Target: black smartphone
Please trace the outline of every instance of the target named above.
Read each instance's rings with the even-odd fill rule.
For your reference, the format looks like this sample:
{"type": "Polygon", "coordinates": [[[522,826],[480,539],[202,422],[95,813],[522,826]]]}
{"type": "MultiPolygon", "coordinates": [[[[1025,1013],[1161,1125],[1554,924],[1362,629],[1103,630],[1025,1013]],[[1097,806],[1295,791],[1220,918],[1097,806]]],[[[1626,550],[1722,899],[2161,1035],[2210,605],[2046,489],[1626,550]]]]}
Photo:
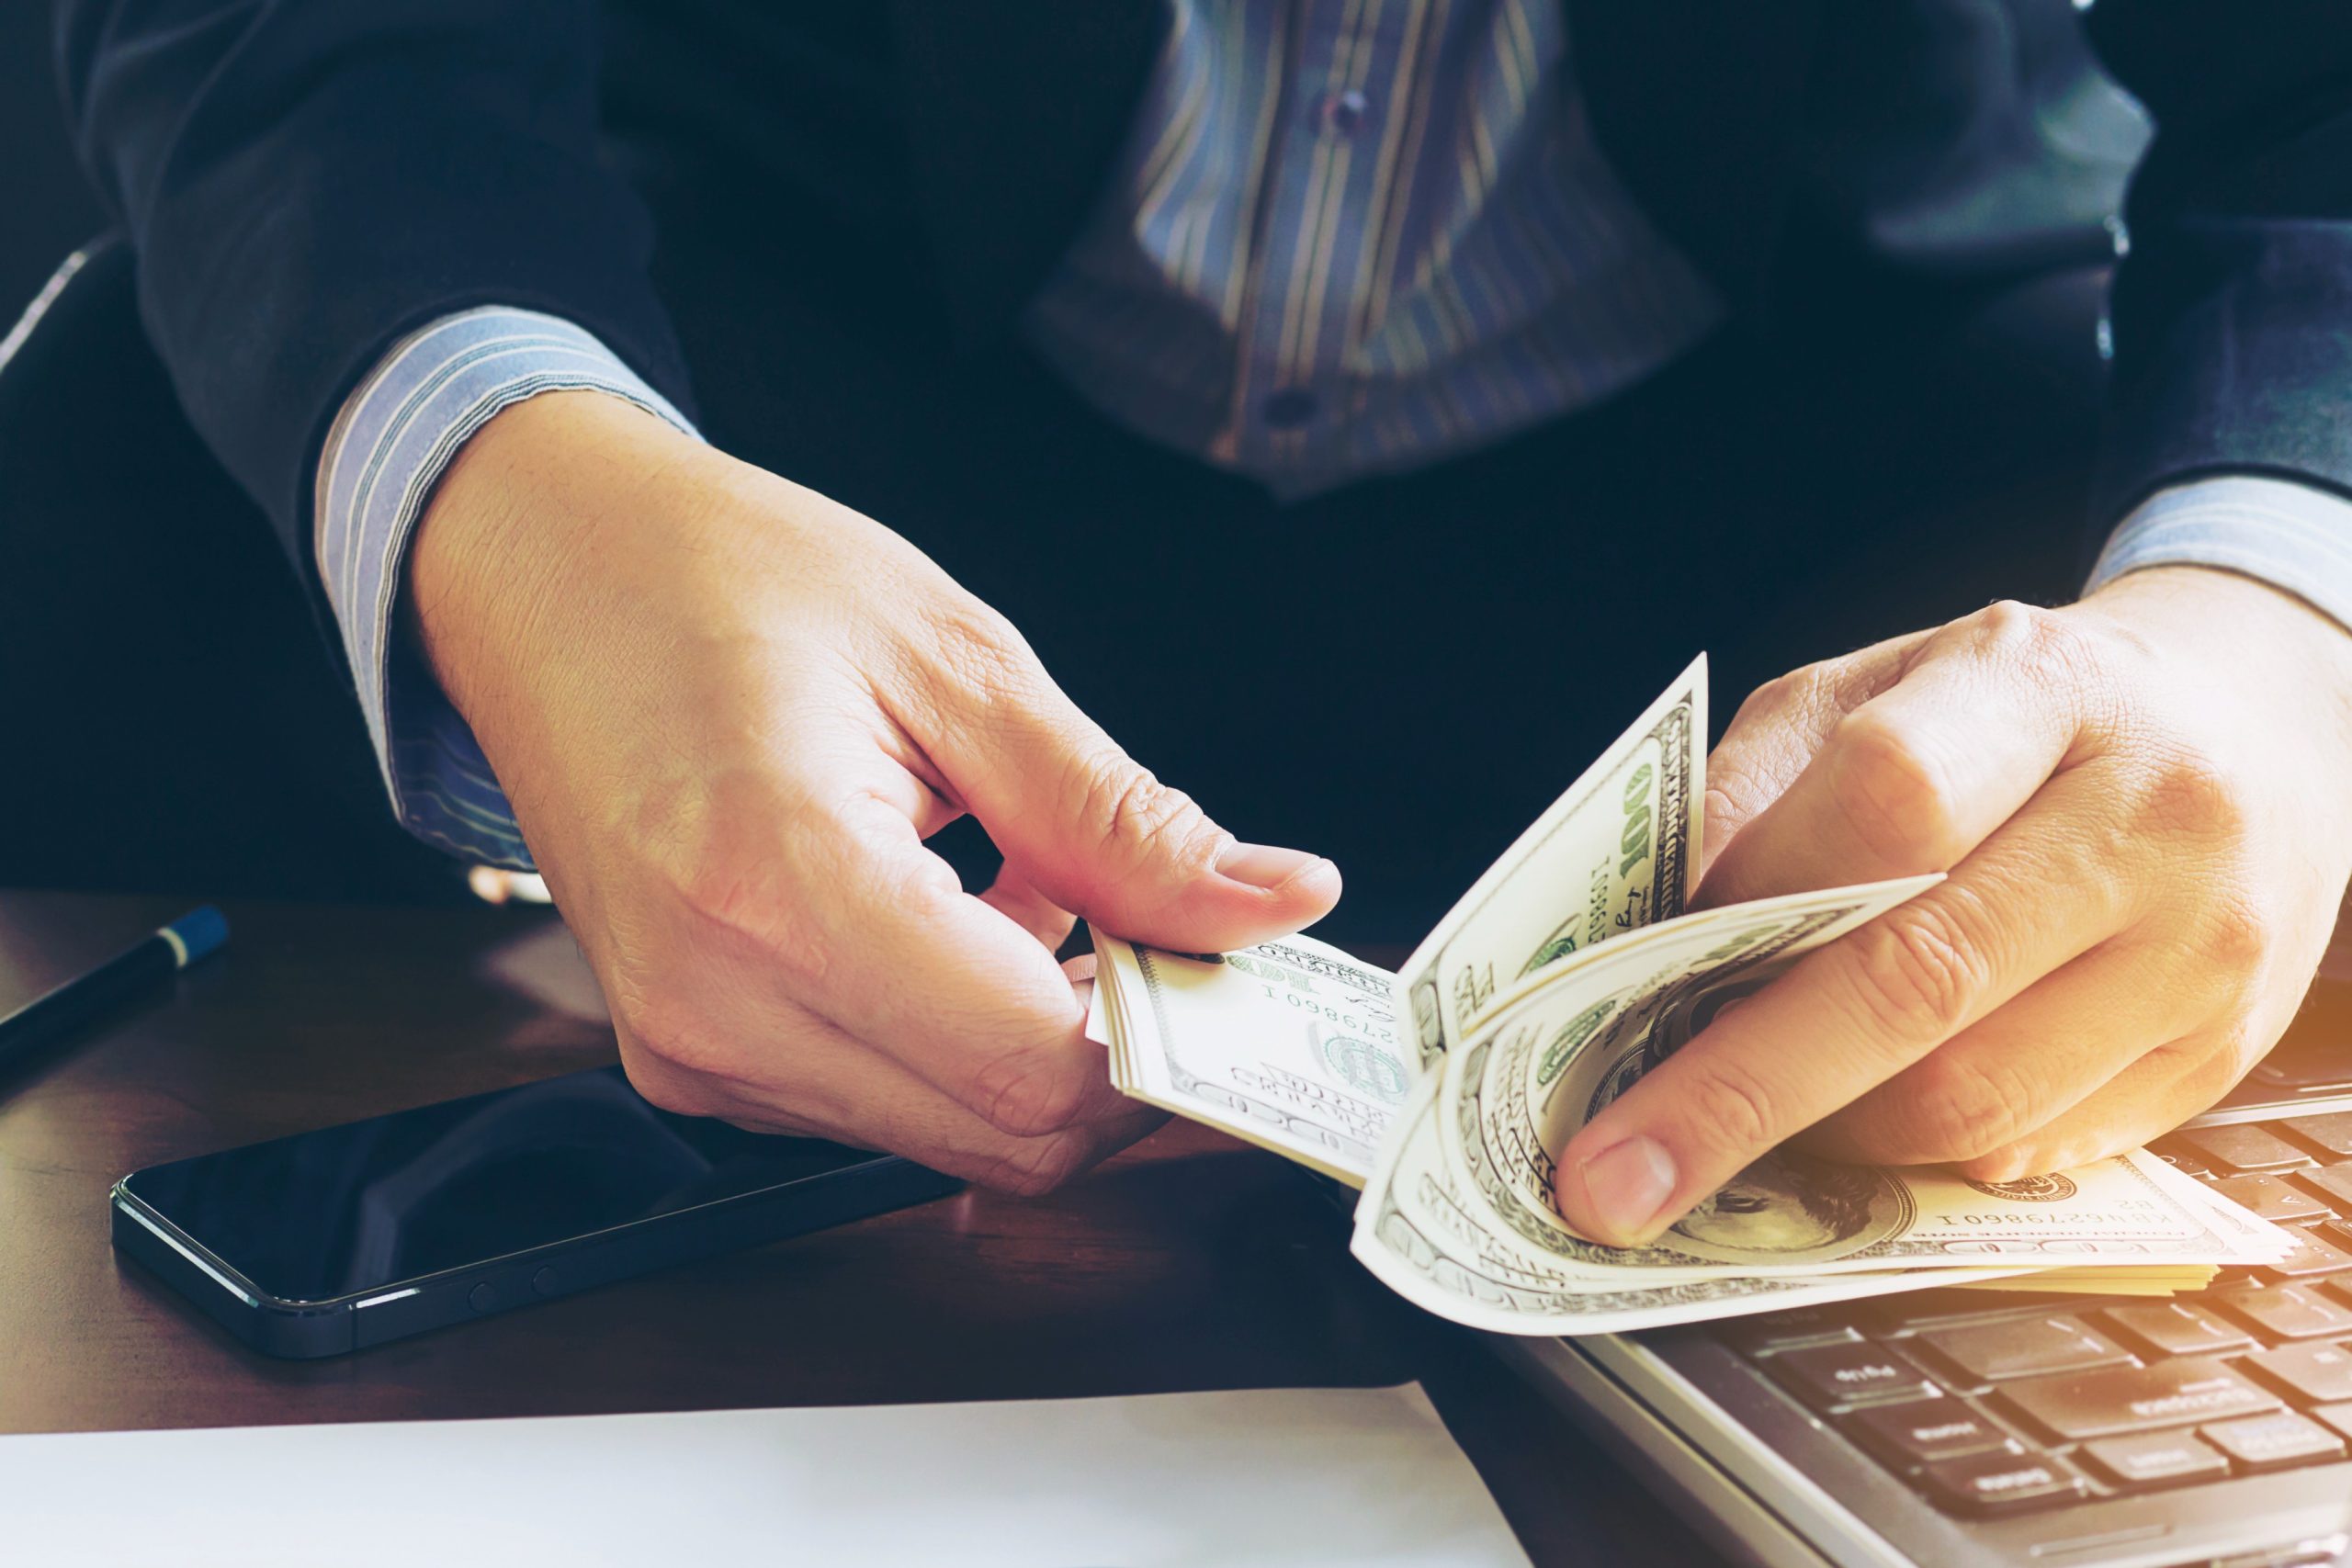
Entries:
{"type": "Polygon", "coordinates": [[[118,1249],[158,1274],[245,1343],[274,1356],[312,1358],[339,1354],[695,1258],[788,1237],[948,1194],[961,1183],[906,1160],[815,1139],[763,1135],[654,1108],[614,1066],[141,1169],[116,1182],[111,1194],[112,1239],[118,1249]]]}

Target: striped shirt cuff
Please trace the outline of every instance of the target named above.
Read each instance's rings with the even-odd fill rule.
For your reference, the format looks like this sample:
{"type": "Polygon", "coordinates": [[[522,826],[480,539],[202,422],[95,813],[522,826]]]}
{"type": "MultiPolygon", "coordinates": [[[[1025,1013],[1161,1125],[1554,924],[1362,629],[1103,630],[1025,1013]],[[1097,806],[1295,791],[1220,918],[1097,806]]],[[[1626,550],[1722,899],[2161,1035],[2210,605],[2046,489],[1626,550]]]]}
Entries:
{"type": "Polygon", "coordinates": [[[2132,570],[2165,565],[2195,564],[2235,570],[2295,594],[2352,629],[2352,502],[2312,485],[2281,479],[2239,475],[2197,479],[2158,491],[2135,509],[2115,530],[2093,570],[2086,589],[2094,590],[2132,570]]]}
{"type": "Polygon", "coordinates": [[[346,400],[327,436],[316,481],[314,548],[396,816],[409,831],[465,859],[521,870],[534,869],[508,803],[473,736],[412,650],[399,648],[395,614],[409,540],[438,481],[466,440],[499,411],[545,390],[594,389],[619,396],[693,434],[692,423],[590,333],[560,319],[516,308],[487,306],[443,317],[399,342],[346,400]]]}

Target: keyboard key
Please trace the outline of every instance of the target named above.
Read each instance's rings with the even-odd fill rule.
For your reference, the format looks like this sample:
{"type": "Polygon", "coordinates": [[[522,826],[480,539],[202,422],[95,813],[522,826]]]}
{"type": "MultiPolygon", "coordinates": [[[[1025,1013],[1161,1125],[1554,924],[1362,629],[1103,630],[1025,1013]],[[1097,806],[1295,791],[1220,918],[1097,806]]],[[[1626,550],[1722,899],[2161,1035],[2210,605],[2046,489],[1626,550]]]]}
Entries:
{"type": "Polygon", "coordinates": [[[2164,1356],[2210,1354],[2254,1348],[2256,1341],[2244,1329],[2221,1320],[2203,1308],[2180,1302],[2155,1302],[2107,1308],[2102,1315],[2110,1326],[2143,1353],[2164,1356]]]}
{"type": "Polygon", "coordinates": [[[2221,1454],[2189,1432],[2161,1432],[2098,1439],[2084,1445],[2079,1456],[2098,1474],[2119,1486],[2129,1488],[2224,1478],[2230,1467],[2221,1454]]]}
{"type": "Polygon", "coordinates": [[[2127,1363],[2132,1358],[2121,1347],[2071,1317],[2049,1316],[1931,1330],[1920,1334],[1917,1339],[1963,1382],[1981,1383],[2127,1363]]]}
{"type": "Polygon", "coordinates": [[[2290,1232],[2295,1244],[2290,1251],[2278,1260],[2256,1271],[2261,1277],[2296,1281],[2352,1270],[2352,1251],[2348,1251],[2329,1234],[2326,1227],[2312,1227],[2290,1232]]]}
{"type": "Polygon", "coordinates": [[[1719,1331],[1724,1340],[1749,1356],[1768,1355],[1779,1350],[1804,1346],[1860,1340],[1861,1335],[1847,1322],[1844,1313],[1838,1307],[1797,1307],[1724,1322],[1719,1331]]]}
{"type": "Polygon", "coordinates": [[[2282,1413],[2211,1423],[2199,1428],[2200,1435],[2223,1452],[2239,1471],[2266,1470],[2343,1457],[2346,1451],[2343,1438],[2300,1415],[2282,1413]]]}
{"type": "Polygon", "coordinates": [[[1958,1398],[1935,1398],[1862,1409],[1840,1418],[1840,1426],[1866,1448],[1899,1469],[2006,1448],[2016,1451],[2018,1445],[1996,1424],[1958,1398]]]}
{"type": "Polygon", "coordinates": [[[1996,1451],[1942,1461],[1927,1467],[1924,1476],[1933,1492],[1948,1505],[1970,1513],[1998,1514],[2024,1511],[2077,1499],[2086,1491],[2083,1478],[2055,1456],[1996,1451]]]}
{"type": "Polygon", "coordinates": [[[2245,1357],[2239,1369],[2304,1405],[2352,1401],[2352,1349],[2328,1343],[2306,1343],[2287,1346],[2245,1357]]]}
{"type": "Polygon", "coordinates": [[[1817,1407],[1928,1397],[1940,1392],[1932,1381],[1898,1356],[1877,1345],[1860,1343],[1830,1345],[1784,1350],[1766,1362],[1787,1386],[1817,1407]]]}
{"type": "Polygon", "coordinates": [[[2352,1111],[2291,1118],[2276,1124],[2284,1134],[2337,1157],[2352,1157],[2352,1111]]]}
{"type": "Polygon", "coordinates": [[[2278,1397],[2244,1381],[2213,1358],[2182,1358],[2145,1367],[2111,1368],[2005,1384],[1997,1398],[2059,1440],[2075,1441],[2280,1409],[2278,1397]]]}
{"type": "Polygon", "coordinates": [[[2352,1213],[2352,1162],[2296,1173],[2289,1179],[2308,1190],[2324,1205],[2338,1213],[2352,1213]]]}
{"type": "Polygon", "coordinates": [[[2176,1134],[2177,1139],[2204,1159],[2218,1175],[2304,1168],[2315,1164],[2309,1154],[2258,1122],[2187,1129],[2176,1134]]]}
{"type": "Polygon", "coordinates": [[[2313,1417],[2333,1429],[2340,1436],[2352,1439],[2352,1404],[2337,1404],[2320,1406],[2310,1412],[2313,1417]]]}
{"type": "Polygon", "coordinates": [[[2149,1145],[2149,1152],[2181,1173],[2199,1179],[2210,1178],[2214,1174],[2200,1156],[2171,1138],[2165,1138],[2149,1145]]]}
{"type": "Polygon", "coordinates": [[[2352,1049],[2341,1043],[2330,1041],[2322,1043],[2298,1043],[2278,1046],[2248,1075],[2257,1081],[2302,1093],[2314,1093],[2333,1088],[2352,1088],[2352,1049]]]}
{"type": "Polygon", "coordinates": [[[2223,1315],[2242,1323],[2267,1340],[2293,1340],[2352,1334],[2352,1308],[2335,1297],[2302,1285],[2260,1285],[2249,1284],[2208,1293],[2204,1301],[2223,1315]]]}
{"type": "MultiPolygon", "coordinates": [[[[2224,1178],[2211,1184],[2216,1192],[2267,1221],[2288,1224],[2328,1216],[2332,1212],[2326,1202],[2278,1176],[2254,1174],[2224,1178]]],[[[2303,1180],[2325,1172],[2299,1172],[2293,1179],[2303,1180]]]]}
{"type": "Polygon", "coordinates": [[[1962,1289],[1939,1289],[1884,1296],[1844,1304],[1865,1331],[1883,1338],[1962,1324],[2026,1319],[2041,1314],[2075,1311],[2081,1303],[2080,1295],[2058,1292],[1984,1292],[1962,1289]]]}

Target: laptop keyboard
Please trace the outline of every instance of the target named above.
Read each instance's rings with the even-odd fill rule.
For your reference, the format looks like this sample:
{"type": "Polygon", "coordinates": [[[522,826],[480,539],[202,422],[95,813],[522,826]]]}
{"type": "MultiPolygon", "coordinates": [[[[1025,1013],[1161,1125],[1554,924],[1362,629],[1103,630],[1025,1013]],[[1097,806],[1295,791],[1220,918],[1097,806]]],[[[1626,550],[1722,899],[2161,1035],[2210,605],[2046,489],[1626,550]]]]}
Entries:
{"type": "Polygon", "coordinates": [[[2224,1271],[2207,1291],[2165,1299],[1938,1290],[1724,1322],[1717,1337],[1947,1512],[1998,1516],[2074,1502],[2345,1460],[2352,1435],[2352,1111],[2183,1131],[2152,1146],[2165,1160],[2298,1235],[2296,1250],[2274,1267],[2224,1271]]]}

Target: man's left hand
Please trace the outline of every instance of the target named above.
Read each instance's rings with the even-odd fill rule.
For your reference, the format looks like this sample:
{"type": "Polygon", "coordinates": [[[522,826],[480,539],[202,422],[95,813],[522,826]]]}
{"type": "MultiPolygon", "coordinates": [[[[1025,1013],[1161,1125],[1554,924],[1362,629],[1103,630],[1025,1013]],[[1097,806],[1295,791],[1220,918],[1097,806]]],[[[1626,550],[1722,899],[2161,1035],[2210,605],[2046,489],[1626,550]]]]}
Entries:
{"type": "Polygon", "coordinates": [[[1943,870],[1948,880],[1813,955],[1724,1015],[1578,1133],[1563,1153],[1557,1195],[1564,1218],[1595,1238],[1624,1246],[1648,1241],[1757,1156],[1792,1135],[1819,1154],[1872,1164],[1951,1163],[1975,1179],[2004,1180],[2083,1163],[2138,1145],[2211,1104],[2278,1039],[2308,987],[2352,874],[2352,635],[2298,599],[2246,578],[2200,567],[2166,567],[2130,574],[2063,610],[2007,604],[1782,677],[1746,702],[1710,761],[1702,905],[1943,870]]]}

